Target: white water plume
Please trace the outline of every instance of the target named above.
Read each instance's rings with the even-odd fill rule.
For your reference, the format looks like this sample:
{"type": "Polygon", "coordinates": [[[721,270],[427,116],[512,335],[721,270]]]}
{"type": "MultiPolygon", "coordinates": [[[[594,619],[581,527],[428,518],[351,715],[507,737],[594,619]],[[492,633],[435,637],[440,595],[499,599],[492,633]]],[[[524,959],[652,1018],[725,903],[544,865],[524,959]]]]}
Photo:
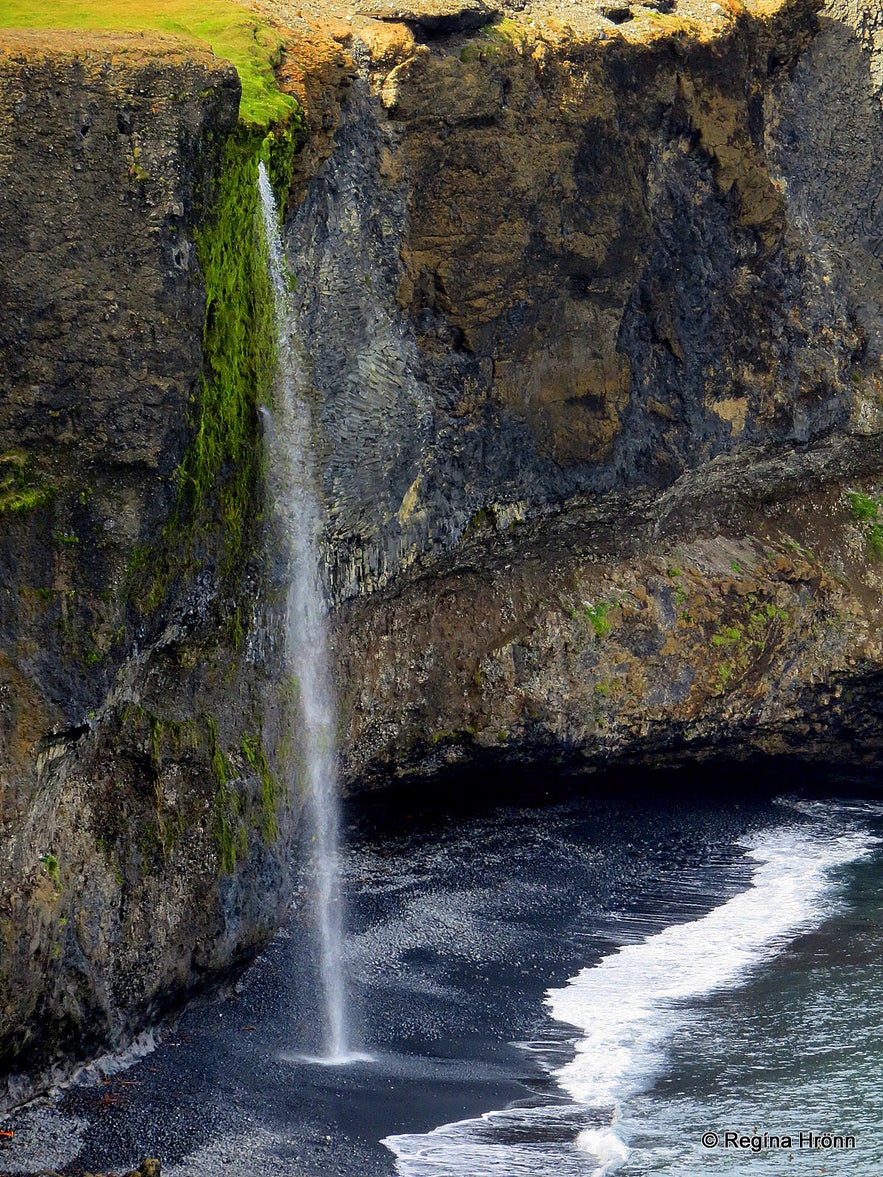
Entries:
{"type": "Polygon", "coordinates": [[[285,672],[296,685],[299,698],[298,733],[309,826],[315,918],[325,1019],[324,1057],[315,1061],[330,1063],[350,1061],[345,1020],[345,991],[342,957],[342,899],[339,877],[339,825],[335,703],[329,663],[327,606],[320,573],[319,542],[322,520],[316,489],[311,446],[312,423],[302,363],[292,339],[292,318],[276,205],[267,173],[262,162],[259,166],[260,199],[274,295],[277,351],[275,411],[263,410],[270,461],[270,478],[275,510],[284,537],[288,587],[285,626],[285,672]]]}

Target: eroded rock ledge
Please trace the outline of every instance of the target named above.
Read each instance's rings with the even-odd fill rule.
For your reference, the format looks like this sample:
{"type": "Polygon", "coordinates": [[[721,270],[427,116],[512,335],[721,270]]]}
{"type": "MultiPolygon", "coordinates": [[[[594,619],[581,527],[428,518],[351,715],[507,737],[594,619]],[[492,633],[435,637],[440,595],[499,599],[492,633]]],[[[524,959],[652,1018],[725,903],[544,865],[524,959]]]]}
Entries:
{"type": "Polygon", "coordinates": [[[557,767],[576,772],[782,757],[873,778],[883,742],[878,721],[883,685],[881,589],[883,572],[868,524],[856,518],[853,496],[835,476],[858,488],[860,474],[879,470],[883,451],[877,438],[830,442],[811,449],[721,457],[662,493],[608,496],[549,518],[497,530],[491,515],[461,544],[456,557],[342,609],[337,651],[350,725],[349,776],[360,786],[435,776],[457,765],[557,767]]]}

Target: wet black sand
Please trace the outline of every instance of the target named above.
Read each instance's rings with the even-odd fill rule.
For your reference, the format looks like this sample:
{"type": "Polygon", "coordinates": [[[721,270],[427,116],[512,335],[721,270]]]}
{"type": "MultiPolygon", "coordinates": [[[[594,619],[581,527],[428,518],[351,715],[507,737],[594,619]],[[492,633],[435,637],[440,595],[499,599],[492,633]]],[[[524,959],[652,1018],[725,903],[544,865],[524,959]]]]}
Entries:
{"type": "MultiPolygon", "coordinates": [[[[532,1054],[514,1045],[540,1034],[554,1054],[542,994],[618,945],[672,923],[696,918],[745,885],[748,870],[734,839],[782,819],[778,807],[760,798],[719,806],[687,797],[676,801],[594,799],[576,794],[546,805],[459,806],[453,813],[438,805],[404,813],[399,805],[362,806],[347,815],[348,969],[353,993],[353,1045],[374,1055],[374,1062],[329,1068],[301,1060],[321,1045],[309,931],[297,907],[288,927],[247,972],[234,991],[193,1005],[157,1049],[107,1081],[76,1086],[13,1117],[14,1143],[0,1150],[0,1173],[33,1174],[49,1166],[66,1177],[97,1170],[122,1172],[147,1154],[160,1157],[169,1176],[283,1174],[293,1177],[384,1177],[395,1172],[392,1154],[379,1142],[389,1133],[422,1131],[519,1100],[554,1097],[554,1085],[532,1054]],[[44,1160],[35,1155],[42,1134],[49,1142],[44,1160]]],[[[556,1047],[566,1058],[569,1038],[562,1026],[556,1047]]]]}

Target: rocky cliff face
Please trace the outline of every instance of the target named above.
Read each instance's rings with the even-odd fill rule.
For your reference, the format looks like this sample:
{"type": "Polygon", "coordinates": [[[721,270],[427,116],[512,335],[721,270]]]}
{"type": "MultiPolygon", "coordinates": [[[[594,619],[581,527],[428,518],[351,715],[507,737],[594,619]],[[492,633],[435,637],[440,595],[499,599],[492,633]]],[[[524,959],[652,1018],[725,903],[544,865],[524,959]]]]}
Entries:
{"type": "Polygon", "coordinates": [[[609,31],[510,21],[447,36],[420,34],[374,45],[376,21],[362,21],[348,42],[364,73],[335,140],[335,151],[290,225],[291,257],[302,294],[302,330],[312,358],[328,458],[329,562],[339,596],[376,587],[431,548],[455,546],[480,511],[514,519],[591,494],[668,484],[719,455],[759,445],[805,444],[875,412],[878,304],[858,291],[879,285],[879,264],[869,250],[880,215],[869,178],[879,127],[866,57],[844,23],[827,19],[821,32],[812,4],[785,4],[718,13],[714,8],[667,14],[639,5],[619,25],[594,14],[609,31]],[[860,130],[846,122],[853,100],[842,97],[843,153],[822,159],[831,114],[814,81],[823,74],[830,90],[845,73],[865,104],[860,130]],[[821,203],[836,204],[841,178],[850,183],[849,211],[827,219],[821,203]],[[837,44],[837,60],[818,65],[820,40],[837,44]],[[863,177],[850,164],[866,158],[863,177]],[[864,227],[847,233],[850,216],[864,227]]]}
{"type": "MultiPolygon", "coordinates": [[[[883,474],[880,434],[883,209],[876,174],[883,136],[879,34],[863,11],[838,1],[820,14],[808,0],[560,5],[548,0],[496,13],[477,1],[317,8],[260,0],[289,31],[282,81],[304,101],[310,138],[296,165],[286,228],[301,340],[314,386],[328,522],[323,550],[336,607],[336,659],[348,786],[433,774],[453,763],[550,763],[585,768],[788,753],[864,767],[878,752],[883,474]]],[[[199,246],[236,116],[236,77],[221,63],[160,39],[4,35],[0,69],[0,374],[0,677],[2,872],[0,876],[0,1061],[37,1067],[121,1041],[189,987],[245,956],[280,920],[288,897],[287,865],[297,804],[286,802],[278,769],[294,742],[279,695],[272,564],[261,526],[254,399],[220,476],[251,495],[246,519],[233,492],[195,528],[182,529],[178,485],[199,485],[192,448],[209,359],[203,347],[237,293],[209,294],[199,246]]]]}
{"type": "Polygon", "coordinates": [[[557,766],[568,771],[784,756],[841,771],[873,774],[880,753],[879,694],[881,688],[880,569],[875,539],[832,478],[853,479],[871,460],[860,447],[847,443],[777,460],[719,460],[663,494],[619,496],[504,533],[477,533],[463,542],[452,565],[346,608],[338,637],[341,675],[351,727],[350,771],[360,783],[432,775],[458,764],[557,766]]]}
{"type": "Polygon", "coordinates": [[[790,4],[588,7],[568,17],[534,4],[476,30],[461,14],[441,32],[407,4],[369,17],[353,12],[342,38],[362,71],[328,160],[290,223],[289,238],[327,452],[328,567],[339,609],[339,680],[349,725],[348,769],[353,782],[433,772],[454,761],[555,759],[574,765],[786,753],[866,764],[880,747],[872,716],[880,669],[877,555],[883,214],[876,172],[882,130],[877,36],[859,9],[790,4]]]}
{"type": "MultiPolygon", "coordinates": [[[[0,1061],[2,1069],[51,1067],[73,1044],[79,1056],[118,1043],[203,977],[239,959],[275,928],[288,900],[287,861],[291,820],[262,749],[278,746],[275,712],[252,619],[262,609],[256,557],[225,566],[209,520],[177,550],[167,534],[176,510],[179,463],[185,460],[204,372],[202,335],[206,295],[194,242],[218,178],[225,139],[236,123],[240,84],[233,68],[160,38],[3,33],[0,45],[0,573],[0,1061]]],[[[12,1098],[30,1090],[12,1078],[12,1098]]]]}

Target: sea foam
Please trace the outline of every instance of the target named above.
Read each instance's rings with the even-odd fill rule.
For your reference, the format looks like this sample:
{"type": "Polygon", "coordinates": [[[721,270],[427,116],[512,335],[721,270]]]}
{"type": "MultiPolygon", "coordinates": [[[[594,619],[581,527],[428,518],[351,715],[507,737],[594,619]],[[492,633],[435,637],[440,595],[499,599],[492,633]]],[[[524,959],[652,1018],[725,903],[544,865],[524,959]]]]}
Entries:
{"type": "Polygon", "coordinates": [[[739,986],[755,968],[774,957],[793,937],[818,925],[835,908],[833,871],[868,855],[875,842],[865,831],[829,833],[815,823],[769,830],[746,846],[746,855],[755,865],[749,887],[697,920],[671,926],[637,943],[622,947],[545,995],[550,1017],[580,1031],[573,1042],[574,1058],[551,1073],[567,1102],[512,1107],[439,1127],[428,1133],[390,1136],[382,1142],[394,1152],[401,1177],[512,1177],[604,1177],[627,1163],[630,1151],[620,1108],[629,1095],[647,1087],[664,1063],[666,1044],[688,1016],[691,1002],[715,991],[739,986]]]}

